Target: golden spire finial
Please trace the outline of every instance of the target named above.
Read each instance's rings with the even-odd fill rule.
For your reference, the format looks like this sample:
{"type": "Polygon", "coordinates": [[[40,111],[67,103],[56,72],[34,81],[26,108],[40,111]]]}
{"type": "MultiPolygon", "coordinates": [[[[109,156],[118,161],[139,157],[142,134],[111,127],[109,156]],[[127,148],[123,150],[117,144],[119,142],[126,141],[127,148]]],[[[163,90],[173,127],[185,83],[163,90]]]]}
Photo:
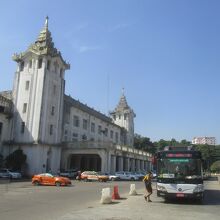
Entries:
{"type": "Polygon", "coordinates": [[[125,90],[123,86],[122,91],[122,96],[124,96],[124,92],[125,90]]]}
{"type": "Polygon", "coordinates": [[[45,24],[45,28],[48,29],[48,21],[49,17],[47,15],[46,17],[45,24]]]}

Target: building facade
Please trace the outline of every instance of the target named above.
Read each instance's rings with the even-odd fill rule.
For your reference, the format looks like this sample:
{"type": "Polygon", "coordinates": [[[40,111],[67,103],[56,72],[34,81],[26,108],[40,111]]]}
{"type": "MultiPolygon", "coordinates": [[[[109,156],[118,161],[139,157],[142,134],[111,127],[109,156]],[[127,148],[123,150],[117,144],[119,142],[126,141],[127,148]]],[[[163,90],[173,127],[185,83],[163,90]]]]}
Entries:
{"type": "Polygon", "coordinates": [[[134,130],[134,119],[135,115],[132,109],[128,106],[125,95],[122,94],[118,105],[109,117],[93,109],[69,96],[65,96],[65,71],[70,69],[70,65],[64,60],[60,52],[55,47],[48,26],[48,18],[46,18],[45,24],[37,39],[25,52],[18,54],[14,54],[13,60],[17,62],[17,68],[15,75],[13,90],[9,94],[7,98],[2,96],[2,102],[6,105],[10,105],[11,113],[0,112],[0,126],[1,136],[4,136],[4,140],[1,144],[1,153],[6,156],[18,148],[22,149],[27,156],[27,167],[25,172],[31,175],[35,173],[51,171],[55,173],[61,169],[74,168],[85,170],[94,170],[106,172],[114,172],[118,170],[138,170],[150,169],[150,155],[146,152],[138,151],[133,148],[134,130]]]}
{"type": "Polygon", "coordinates": [[[192,144],[205,144],[212,145],[216,145],[216,138],[214,137],[208,137],[204,136],[206,137],[194,137],[192,141],[192,144]]]}

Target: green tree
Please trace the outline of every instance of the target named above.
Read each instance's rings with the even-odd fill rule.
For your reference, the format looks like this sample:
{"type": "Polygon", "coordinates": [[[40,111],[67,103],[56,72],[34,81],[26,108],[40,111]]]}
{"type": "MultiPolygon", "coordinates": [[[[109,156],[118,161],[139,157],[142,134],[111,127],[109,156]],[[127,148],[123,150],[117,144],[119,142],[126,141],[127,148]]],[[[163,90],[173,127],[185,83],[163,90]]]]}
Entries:
{"type": "Polygon", "coordinates": [[[156,147],[150,140],[150,138],[146,137],[142,137],[141,135],[135,134],[134,139],[134,147],[137,149],[143,150],[148,152],[151,153],[155,153],[156,151],[156,147]]]}
{"type": "Polygon", "coordinates": [[[9,168],[16,170],[21,170],[22,165],[24,165],[26,161],[27,156],[25,155],[21,149],[17,149],[19,150],[16,150],[12,153],[6,157],[6,166],[9,168]]]}
{"type": "Polygon", "coordinates": [[[172,138],[169,144],[169,146],[178,146],[180,144],[173,138],[172,138]]]}
{"type": "Polygon", "coordinates": [[[158,140],[160,141],[154,143],[156,146],[157,147],[157,151],[164,150],[164,146],[165,147],[170,145],[170,141],[167,141],[163,139],[158,140]]]}
{"type": "Polygon", "coordinates": [[[220,170],[220,160],[219,160],[215,162],[211,165],[211,167],[210,168],[212,172],[218,172],[219,174],[220,170]]]}
{"type": "Polygon", "coordinates": [[[190,146],[191,144],[191,142],[184,139],[180,141],[180,144],[183,146],[190,146]]]}
{"type": "Polygon", "coordinates": [[[210,168],[210,166],[213,161],[213,157],[215,150],[215,146],[211,145],[204,144],[202,145],[194,145],[196,149],[202,153],[202,157],[204,161],[203,162],[203,167],[205,170],[209,170],[210,168]]]}

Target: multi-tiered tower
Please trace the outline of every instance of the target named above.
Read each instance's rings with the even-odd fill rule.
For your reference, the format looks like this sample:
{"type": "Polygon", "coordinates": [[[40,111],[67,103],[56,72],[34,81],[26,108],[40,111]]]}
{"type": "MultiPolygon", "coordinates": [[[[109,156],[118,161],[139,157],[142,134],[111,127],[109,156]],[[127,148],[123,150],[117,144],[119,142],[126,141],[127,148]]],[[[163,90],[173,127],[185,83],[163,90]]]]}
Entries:
{"type": "Polygon", "coordinates": [[[133,146],[134,140],[134,117],[136,117],[135,113],[134,112],[129,106],[127,103],[127,102],[126,98],[124,94],[124,90],[123,89],[122,95],[118,104],[114,111],[110,113],[115,124],[116,124],[125,129],[124,133],[122,134],[121,135],[122,140],[121,140],[123,144],[130,146],[133,146]]]}
{"type": "Polygon", "coordinates": [[[15,54],[12,59],[18,63],[17,70],[15,76],[13,92],[14,113],[13,143],[20,143],[25,144],[24,150],[27,155],[29,160],[35,161],[35,164],[30,168],[32,172],[41,171],[53,169],[58,169],[60,165],[51,164],[52,159],[56,158],[60,161],[60,150],[58,146],[61,142],[62,132],[63,103],[65,82],[64,78],[65,74],[65,70],[69,69],[70,65],[65,62],[62,57],[60,52],[54,47],[50,31],[48,29],[48,17],[47,17],[44,26],[37,39],[25,52],[19,54],[15,54]],[[44,158],[45,152],[47,157],[44,158]]]}

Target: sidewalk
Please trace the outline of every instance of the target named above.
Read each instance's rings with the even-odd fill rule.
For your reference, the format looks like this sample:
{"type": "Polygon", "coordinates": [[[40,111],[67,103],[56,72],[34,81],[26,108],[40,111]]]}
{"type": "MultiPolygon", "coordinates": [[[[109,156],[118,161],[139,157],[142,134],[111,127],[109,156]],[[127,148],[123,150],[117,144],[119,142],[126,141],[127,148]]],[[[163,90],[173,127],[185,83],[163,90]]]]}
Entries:
{"type": "MultiPolygon", "coordinates": [[[[67,215],[63,216],[62,220],[130,220],[134,219],[138,220],[142,220],[146,219],[146,218],[143,213],[144,210],[144,213],[150,212],[151,208],[155,206],[157,204],[155,203],[147,203],[144,199],[144,198],[143,194],[139,193],[138,195],[134,196],[129,196],[127,195],[123,197],[119,200],[113,200],[112,204],[100,204],[98,203],[94,204],[94,207],[88,207],[88,209],[77,211],[72,212],[74,213],[70,213],[67,215]]],[[[151,200],[155,199],[153,195],[151,200]]],[[[154,218],[149,218],[152,219],[156,219],[154,218]]]]}
{"type": "MultiPolygon", "coordinates": [[[[72,212],[67,214],[58,220],[66,220],[147,220],[145,219],[154,220],[191,220],[196,220],[194,219],[205,220],[209,219],[216,220],[220,217],[214,213],[210,213],[209,207],[197,204],[187,204],[169,203],[165,203],[163,199],[156,196],[155,189],[151,198],[153,202],[149,203],[144,200],[144,190],[135,196],[124,195],[123,194],[124,198],[120,200],[113,200],[113,204],[106,204],[104,205],[97,202],[94,203],[94,207],[89,207],[86,209],[72,212]]],[[[216,211],[218,212],[219,207],[216,207],[216,211]]]]}

